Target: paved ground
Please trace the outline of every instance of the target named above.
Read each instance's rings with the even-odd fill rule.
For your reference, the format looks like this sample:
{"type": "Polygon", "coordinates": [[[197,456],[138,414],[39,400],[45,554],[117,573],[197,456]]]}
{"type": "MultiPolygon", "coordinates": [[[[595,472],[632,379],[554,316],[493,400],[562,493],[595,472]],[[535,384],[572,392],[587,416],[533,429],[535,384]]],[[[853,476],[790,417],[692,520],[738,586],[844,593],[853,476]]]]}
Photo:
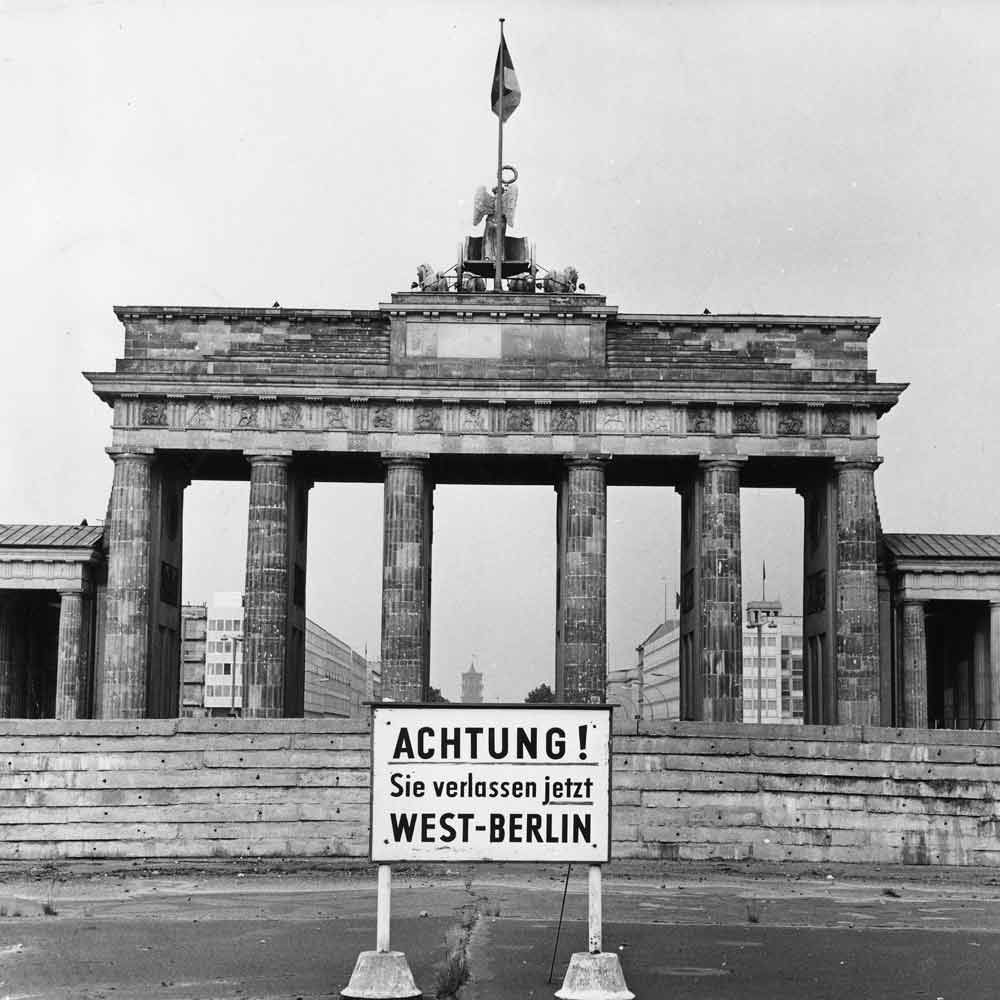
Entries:
{"type": "MultiPolygon", "coordinates": [[[[962,869],[615,864],[605,875],[605,949],[619,952],[629,987],[643,1000],[904,998],[993,999],[1000,991],[1000,873],[962,869]]],[[[283,865],[226,863],[151,867],[92,864],[56,866],[0,865],[0,1000],[131,998],[333,998],[347,984],[358,951],[374,947],[374,874],[365,866],[295,863],[283,865]]],[[[586,947],[586,882],[584,869],[573,870],[552,982],[548,983],[566,869],[492,865],[395,871],[391,945],[406,952],[417,983],[428,997],[437,995],[449,954],[465,961],[472,977],[460,993],[463,1000],[552,996],[572,951],[586,947]]]]}

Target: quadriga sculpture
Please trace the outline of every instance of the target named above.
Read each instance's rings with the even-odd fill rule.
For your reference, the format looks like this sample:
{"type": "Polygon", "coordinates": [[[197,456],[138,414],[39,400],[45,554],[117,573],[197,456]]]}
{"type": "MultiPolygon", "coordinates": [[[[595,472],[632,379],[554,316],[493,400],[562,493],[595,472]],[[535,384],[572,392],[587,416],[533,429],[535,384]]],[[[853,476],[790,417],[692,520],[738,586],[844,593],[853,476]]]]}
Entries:
{"type": "Polygon", "coordinates": [[[529,274],[524,274],[511,277],[508,281],[508,291],[515,293],[534,293],[536,289],[534,278],[529,274]]]}
{"type": "Polygon", "coordinates": [[[417,269],[417,286],[421,291],[430,292],[444,292],[448,291],[448,282],[446,277],[442,272],[436,271],[428,264],[420,264],[417,269]]]}
{"type": "Polygon", "coordinates": [[[461,292],[481,292],[486,290],[486,279],[480,276],[467,272],[463,272],[461,280],[461,292]]]}
{"type": "Polygon", "coordinates": [[[550,272],[545,276],[543,284],[544,292],[555,293],[568,293],[577,291],[578,273],[574,267],[569,266],[564,269],[550,272]]]}

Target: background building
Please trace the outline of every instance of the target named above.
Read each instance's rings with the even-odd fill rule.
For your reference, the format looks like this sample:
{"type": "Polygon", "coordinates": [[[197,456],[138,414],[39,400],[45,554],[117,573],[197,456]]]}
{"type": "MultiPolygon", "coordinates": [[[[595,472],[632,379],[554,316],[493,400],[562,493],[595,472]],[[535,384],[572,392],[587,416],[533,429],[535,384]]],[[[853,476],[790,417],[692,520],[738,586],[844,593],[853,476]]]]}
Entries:
{"type": "Polygon", "coordinates": [[[479,704],[483,702],[483,674],[477,671],[474,664],[470,664],[469,670],[461,674],[462,684],[461,702],[465,704],[479,704]]]}
{"type": "MultiPolygon", "coordinates": [[[[803,723],[803,642],[801,616],[781,615],[778,603],[778,614],[762,627],[760,685],[758,689],[757,629],[744,624],[743,649],[743,722],[757,722],[758,699],[761,703],[761,723],[803,723]]],[[[680,720],[680,632],[677,620],[666,620],[636,647],[637,658],[635,666],[608,672],[607,700],[615,705],[614,724],[618,732],[634,729],[637,720],[660,722],[680,720]]]]}
{"type": "MultiPolygon", "coordinates": [[[[208,605],[184,605],[182,613],[183,682],[181,696],[181,714],[187,716],[225,716],[243,709],[243,595],[238,592],[215,593],[208,605]]],[[[309,618],[306,618],[304,717],[358,717],[367,711],[364,703],[381,698],[380,663],[373,662],[309,618]]]]}
{"type": "Polygon", "coordinates": [[[214,595],[207,609],[204,705],[214,716],[234,713],[243,708],[243,595],[239,592],[221,592],[214,595]]]}
{"type": "Polygon", "coordinates": [[[607,700],[617,706],[613,717],[615,728],[627,730],[635,725],[636,717],[648,721],[672,721],[680,718],[680,668],[679,621],[667,620],[659,625],[636,648],[637,660],[635,666],[608,672],[607,700]]]}
{"type": "Polygon", "coordinates": [[[313,621],[306,618],[304,715],[308,718],[329,716],[358,717],[366,711],[364,703],[369,698],[368,663],[363,655],[313,621]]]}
{"type": "Polygon", "coordinates": [[[187,604],[182,606],[182,622],[181,639],[182,653],[181,676],[182,677],[180,715],[186,717],[200,717],[210,714],[205,707],[205,676],[207,629],[207,606],[203,604],[187,604]]]}
{"type": "Polygon", "coordinates": [[[758,660],[758,629],[748,624],[744,624],[743,645],[743,722],[758,722],[758,700],[760,704],[760,721],[764,723],[803,723],[803,653],[802,620],[799,616],[780,615],[780,603],[777,615],[762,625],[760,632],[760,656],[758,660]]]}

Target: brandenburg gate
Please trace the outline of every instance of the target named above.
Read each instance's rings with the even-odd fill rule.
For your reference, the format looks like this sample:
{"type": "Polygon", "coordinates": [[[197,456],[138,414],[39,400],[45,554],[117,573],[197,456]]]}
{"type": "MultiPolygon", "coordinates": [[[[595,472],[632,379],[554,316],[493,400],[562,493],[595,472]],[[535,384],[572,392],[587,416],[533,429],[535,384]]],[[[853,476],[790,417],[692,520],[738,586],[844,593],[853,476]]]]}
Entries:
{"type": "Polygon", "coordinates": [[[795,487],[805,501],[803,569],[806,723],[889,724],[887,655],[880,655],[876,498],[878,418],[894,405],[905,385],[879,382],[868,366],[867,341],[879,322],[868,317],[628,314],[592,293],[512,280],[504,291],[469,290],[460,273],[457,282],[428,282],[370,310],[118,307],[126,344],[114,372],[87,373],[97,395],[112,407],[114,477],[107,530],[108,572],[103,650],[95,667],[95,715],[104,719],[176,715],[184,490],[195,479],[250,480],[244,649],[247,716],[277,717],[302,715],[308,495],[316,481],[383,481],[385,490],[382,613],[382,696],[400,701],[422,701],[428,687],[434,487],[439,483],[551,484],[557,490],[555,695],[563,702],[602,702],[606,678],[606,490],[609,485],[673,485],[682,497],[681,678],[683,719],[742,720],[741,487],[795,487]]]}

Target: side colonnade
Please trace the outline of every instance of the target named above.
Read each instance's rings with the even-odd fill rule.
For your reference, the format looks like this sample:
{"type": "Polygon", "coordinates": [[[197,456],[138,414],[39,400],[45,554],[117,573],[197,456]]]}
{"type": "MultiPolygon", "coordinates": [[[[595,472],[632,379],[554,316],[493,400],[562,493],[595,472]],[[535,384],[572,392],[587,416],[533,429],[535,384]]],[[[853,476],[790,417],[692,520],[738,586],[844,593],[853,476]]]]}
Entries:
{"type": "MultiPolygon", "coordinates": [[[[188,473],[154,450],[108,450],[116,464],[107,533],[109,564],[103,653],[95,671],[94,716],[100,718],[170,717],[177,714],[183,495],[188,473]]],[[[804,676],[806,721],[819,724],[890,725],[892,708],[880,697],[888,664],[880,662],[877,551],[878,526],[874,487],[877,458],[813,464],[804,487],[804,676]]],[[[742,620],[740,490],[746,458],[703,454],[677,488],[682,498],[681,599],[681,710],[683,719],[728,722],[742,721],[742,620]]],[[[310,480],[299,470],[293,452],[245,453],[250,473],[244,635],[245,717],[296,717],[303,713],[306,554],[310,480]]],[[[607,673],[607,455],[573,454],[559,462],[556,482],[557,544],[555,689],[560,702],[604,702],[607,673]]],[[[382,683],[384,698],[408,703],[424,700],[429,685],[434,464],[429,454],[382,454],[384,478],[382,626],[382,683]]],[[[74,718],[84,703],[72,678],[60,676],[59,717],[74,718]]],[[[77,599],[68,603],[60,639],[69,648],[75,640],[77,599]]],[[[907,687],[906,716],[917,718],[920,693],[907,687]]]]}

